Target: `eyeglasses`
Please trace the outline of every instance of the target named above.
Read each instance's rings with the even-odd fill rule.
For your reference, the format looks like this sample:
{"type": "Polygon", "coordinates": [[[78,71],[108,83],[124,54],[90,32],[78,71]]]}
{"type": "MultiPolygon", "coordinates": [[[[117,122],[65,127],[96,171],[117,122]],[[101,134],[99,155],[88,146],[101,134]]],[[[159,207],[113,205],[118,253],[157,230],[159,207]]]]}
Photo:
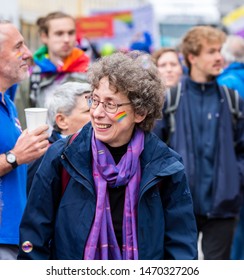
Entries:
{"type": "Polygon", "coordinates": [[[104,101],[105,102],[100,101],[97,99],[91,96],[86,96],[87,101],[89,108],[96,109],[100,103],[101,103],[104,109],[107,113],[116,113],[119,107],[124,106],[122,105],[127,105],[131,104],[130,102],[126,103],[123,103],[117,104],[113,102],[109,101],[110,102],[104,101]]]}

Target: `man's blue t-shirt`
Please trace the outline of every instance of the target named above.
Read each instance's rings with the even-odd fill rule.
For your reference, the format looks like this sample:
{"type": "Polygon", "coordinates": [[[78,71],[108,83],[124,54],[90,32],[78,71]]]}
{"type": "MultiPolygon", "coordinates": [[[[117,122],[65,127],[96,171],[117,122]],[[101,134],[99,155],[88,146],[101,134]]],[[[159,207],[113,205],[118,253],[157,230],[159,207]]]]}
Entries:
{"type": "MultiPolygon", "coordinates": [[[[19,166],[15,169],[1,177],[0,178],[0,244],[19,244],[19,226],[26,202],[26,179],[27,169],[25,164],[19,166]]],[[[21,133],[21,126],[18,119],[16,109],[14,103],[11,101],[9,96],[5,94],[4,97],[5,105],[2,101],[2,95],[0,92],[0,155],[12,149],[21,133]]]]}

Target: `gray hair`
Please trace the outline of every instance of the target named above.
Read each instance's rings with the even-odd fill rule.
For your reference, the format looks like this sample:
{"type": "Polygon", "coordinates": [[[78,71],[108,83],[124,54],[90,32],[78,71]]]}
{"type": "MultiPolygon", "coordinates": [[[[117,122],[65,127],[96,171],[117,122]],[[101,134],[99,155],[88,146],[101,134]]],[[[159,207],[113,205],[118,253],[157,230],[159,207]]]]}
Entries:
{"type": "Polygon", "coordinates": [[[57,113],[61,113],[67,116],[69,116],[77,105],[77,97],[81,96],[84,94],[89,93],[91,92],[91,88],[89,84],[88,83],[72,82],[67,82],[63,84],[56,87],[51,95],[51,97],[47,100],[46,105],[48,109],[48,122],[56,131],[60,131],[60,128],[57,126],[55,118],[57,113]]]}
{"type": "Polygon", "coordinates": [[[221,52],[224,58],[227,63],[237,62],[244,63],[244,40],[241,36],[235,35],[231,35],[227,36],[227,39],[223,45],[221,52]]]}
{"type": "MultiPolygon", "coordinates": [[[[0,19],[0,25],[11,24],[13,24],[8,20],[0,19]]],[[[0,51],[1,49],[1,44],[4,37],[4,36],[1,31],[1,27],[0,29],[0,51]]]]}
{"type": "Polygon", "coordinates": [[[155,120],[161,117],[164,98],[165,88],[159,75],[159,72],[150,55],[139,51],[133,51],[126,53],[118,52],[109,56],[105,56],[90,65],[88,72],[88,78],[93,90],[99,86],[99,81],[104,77],[108,77],[109,82],[111,89],[126,95],[130,101],[135,112],[140,115],[146,115],[145,119],[141,122],[138,126],[145,131],[150,131],[153,127],[155,120]]]}

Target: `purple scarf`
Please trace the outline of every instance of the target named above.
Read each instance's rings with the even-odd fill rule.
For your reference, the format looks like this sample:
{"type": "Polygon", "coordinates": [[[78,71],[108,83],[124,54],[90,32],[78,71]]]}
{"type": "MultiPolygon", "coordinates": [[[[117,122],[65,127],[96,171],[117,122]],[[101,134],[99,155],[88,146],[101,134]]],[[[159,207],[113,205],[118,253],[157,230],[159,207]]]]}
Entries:
{"type": "Polygon", "coordinates": [[[84,258],[86,260],[95,260],[93,259],[107,260],[111,259],[116,260],[134,260],[138,259],[137,236],[137,228],[136,224],[137,214],[137,206],[139,189],[139,185],[141,177],[141,170],[139,157],[144,147],[144,132],[137,128],[127,148],[127,152],[123,156],[117,166],[112,156],[107,148],[103,143],[96,139],[93,132],[92,142],[93,164],[93,174],[97,196],[97,200],[95,218],[86,244],[84,258]],[[124,207],[123,220],[123,240],[122,255],[118,245],[115,234],[112,222],[107,186],[111,187],[126,186],[124,207]]]}

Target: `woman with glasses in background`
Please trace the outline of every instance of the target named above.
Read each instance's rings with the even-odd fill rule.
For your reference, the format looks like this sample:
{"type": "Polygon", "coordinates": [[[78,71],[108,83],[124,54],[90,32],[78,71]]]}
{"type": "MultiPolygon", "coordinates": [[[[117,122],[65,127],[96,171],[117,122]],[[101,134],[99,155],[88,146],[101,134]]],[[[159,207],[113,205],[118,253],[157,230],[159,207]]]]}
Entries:
{"type": "Polygon", "coordinates": [[[60,140],[51,146],[34,178],[26,209],[20,227],[20,244],[19,259],[71,259],[101,260],[174,259],[197,259],[197,236],[191,196],[185,176],[184,167],[178,154],[170,149],[150,131],[156,119],[160,117],[163,100],[162,92],[164,88],[156,67],[148,54],[137,52],[117,53],[102,58],[91,65],[88,74],[92,90],[86,98],[90,109],[91,123],[87,124],[69,146],[65,140],[60,140]],[[61,195],[61,165],[65,168],[70,175],[69,182],[63,195],[61,195]]]}

